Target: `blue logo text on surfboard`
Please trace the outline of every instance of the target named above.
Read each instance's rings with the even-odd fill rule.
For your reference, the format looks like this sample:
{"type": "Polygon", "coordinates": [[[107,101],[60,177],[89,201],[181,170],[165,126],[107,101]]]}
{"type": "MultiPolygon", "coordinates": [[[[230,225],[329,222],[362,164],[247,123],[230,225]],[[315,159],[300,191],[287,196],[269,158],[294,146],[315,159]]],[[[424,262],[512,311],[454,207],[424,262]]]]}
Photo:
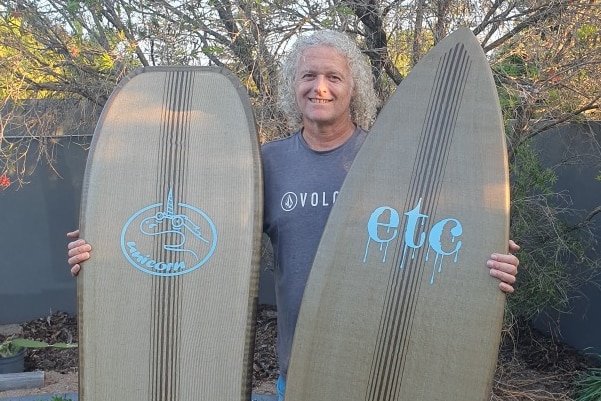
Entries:
{"type": "Polygon", "coordinates": [[[183,203],[174,204],[172,190],[167,194],[167,203],[158,203],[147,206],[134,213],[124,225],[121,235],[121,248],[125,257],[131,264],[142,272],[157,276],[175,276],[185,274],[197,269],[206,263],[211,257],[217,245],[217,233],[215,225],[209,216],[197,208],[183,203]]]}
{"type": "MultiPolygon", "coordinates": [[[[407,218],[403,240],[404,244],[399,268],[404,268],[407,257],[415,258],[415,251],[424,246],[428,247],[424,260],[429,261],[431,251],[435,253],[435,257],[430,284],[434,283],[435,272],[441,272],[444,257],[454,255],[453,262],[457,263],[457,257],[463,242],[457,239],[463,232],[462,224],[454,218],[443,219],[432,225],[428,232],[423,231],[429,216],[420,212],[422,199],[417,204],[412,210],[404,213],[407,218]]],[[[374,210],[369,219],[367,225],[368,237],[363,262],[366,262],[372,241],[378,244],[379,251],[382,255],[382,262],[385,264],[389,245],[397,237],[401,221],[399,214],[393,207],[383,206],[374,210]]]]}

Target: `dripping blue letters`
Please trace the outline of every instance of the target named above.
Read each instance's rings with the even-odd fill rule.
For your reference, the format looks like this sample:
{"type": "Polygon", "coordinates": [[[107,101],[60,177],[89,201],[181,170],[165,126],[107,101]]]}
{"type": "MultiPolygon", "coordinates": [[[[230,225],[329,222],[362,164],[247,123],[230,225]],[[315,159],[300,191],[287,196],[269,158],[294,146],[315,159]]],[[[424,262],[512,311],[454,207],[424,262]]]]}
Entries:
{"type": "MultiPolygon", "coordinates": [[[[457,257],[463,241],[455,240],[462,235],[463,229],[461,223],[453,218],[442,219],[434,224],[428,233],[419,229],[424,227],[429,216],[420,212],[422,199],[417,204],[412,210],[404,213],[406,217],[406,226],[403,238],[404,242],[403,251],[399,267],[400,269],[404,268],[407,257],[415,258],[415,251],[425,245],[428,247],[425,258],[428,262],[431,250],[435,253],[435,257],[430,284],[433,284],[436,271],[441,272],[444,257],[454,255],[453,262],[457,263],[457,257]],[[443,239],[446,229],[450,235],[453,247],[447,250],[443,249],[443,239]]],[[[386,262],[388,248],[391,242],[398,236],[401,220],[398,212],[393,207],[383,206],[373,211],[367,223],[368,237],[363,262],[366,262],[372,241],[379,243],[379,250],[382,255],[382,263],[386,262]]]]}
{"type": "Polygon", "coordinates": [[[170,189],[166,203],[158,203],[147,206],[132,215],[123,227],[121,235],[121,248],[125,257],[131,264],[142,272],[157,276],[176,276],[191,272],[203,265],[210,259],[217,245],[217,234],[215,225],[209,216],[197,208],[183,203],[178,203],[179,211],[175,211],[176,206],[172,193],[170,189]]]}

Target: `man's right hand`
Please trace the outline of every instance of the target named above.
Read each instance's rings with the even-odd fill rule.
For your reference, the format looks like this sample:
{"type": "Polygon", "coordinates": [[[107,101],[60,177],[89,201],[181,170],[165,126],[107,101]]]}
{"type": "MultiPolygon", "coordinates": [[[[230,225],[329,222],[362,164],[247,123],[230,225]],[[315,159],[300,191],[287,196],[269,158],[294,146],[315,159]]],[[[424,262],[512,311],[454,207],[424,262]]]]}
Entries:
{"type": "Polygon", "coordinates": [[[73,276],[77,276],[81,268],[80,263],[81,263],[89,259],[90,257],[91,246],[83,239],[79,239],[79,229],[71,232],[67,233],[67,238],[72,238],[76,239],[68,244],[68,262],[71,267],[71,273],[73,276]]]}

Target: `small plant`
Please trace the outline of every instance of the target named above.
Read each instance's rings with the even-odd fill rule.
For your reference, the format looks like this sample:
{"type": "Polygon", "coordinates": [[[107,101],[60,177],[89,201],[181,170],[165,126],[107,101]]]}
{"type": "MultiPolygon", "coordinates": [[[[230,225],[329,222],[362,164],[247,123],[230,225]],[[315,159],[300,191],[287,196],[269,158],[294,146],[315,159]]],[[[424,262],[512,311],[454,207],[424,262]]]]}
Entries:
{"type": "Polygon", "coordinates": [[[577,380],[576,384],[577,388],[577,396],[575,401],[596,401],[601,400],[601,368],[592,368],[577,380]]]}
{"type": "Polygon", "coordinates": [[[51,348],[68,349],[75,348],[79,345],[75,343],[61,343],[49,344],[45,342],[26,339],[18,338],[10,338],[0,343],[0,358],[5,358],[13,356],[19,353],[22,349],[27,348],[51,348]]]}
{"type": "Polygon", "coordinates": [[[4,342],[0,343],[0,358],[7,358],[18,354],[21,350],[23,348],[16,345],[10,340],[5,340],[4,342]]]}

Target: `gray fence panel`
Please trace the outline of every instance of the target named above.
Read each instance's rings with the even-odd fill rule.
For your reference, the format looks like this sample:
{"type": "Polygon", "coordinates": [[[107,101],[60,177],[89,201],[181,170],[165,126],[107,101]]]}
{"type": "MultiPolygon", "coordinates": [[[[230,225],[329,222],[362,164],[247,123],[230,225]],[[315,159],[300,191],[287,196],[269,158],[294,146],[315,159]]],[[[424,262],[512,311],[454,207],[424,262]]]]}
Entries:
{"type": "MultiPolygon", "coordinates": [[[[0,193],[0,324],[20,322],[47,315],[52,311],[63,311],[73,314],[76,310],[76,282],[70,275],[66,259],[67,231],[77,227],[82,180],[87,156],[87,151],[77,144],[86,141],[81,138],[55,138],[58,143],[54,148],[56,154],[55,171],[47,165],[28,166],[35,169],[32,175],[27,177],[28,183],[19,188],[15,183],[0,193]]],[[[34,144],[29,150],[29,158],[33,159],[37,150],[34,144]]]]}
{"type": "MultiPolygon", "coordinates": [[[[601,122],[592,122],[584,124],[566,126],[543,133],[534,142],[535,147],[540,150],[541,159],[546,166],[555,167],[558,179],[554,191],[568,193],[573,203],[571,207],[578,212],[568,217],[571,223],[577,223],[597,207],[601,205],[601,182],[595,179],[601,173],[600,154],[601,132],[601,122]]],[[[601,355],[601,293],[601,277],[595,282],[583,286],[578,293],[570,294],[573,298],[570,304],[569,313],[560,315],[555,311],[546,311],[537,318],[535,326],[550,334],[557,335],[559,339],[587,353],[601,355]]],[[[601,239],[601,216],[597,215],[591,222],[595,238],[601,239]]],[[[601,260],[601,248],[588,249],[589,256],[601,260]]],[[[575,273],[580,267],[575,263],[571,267],[575,273]]]]}

